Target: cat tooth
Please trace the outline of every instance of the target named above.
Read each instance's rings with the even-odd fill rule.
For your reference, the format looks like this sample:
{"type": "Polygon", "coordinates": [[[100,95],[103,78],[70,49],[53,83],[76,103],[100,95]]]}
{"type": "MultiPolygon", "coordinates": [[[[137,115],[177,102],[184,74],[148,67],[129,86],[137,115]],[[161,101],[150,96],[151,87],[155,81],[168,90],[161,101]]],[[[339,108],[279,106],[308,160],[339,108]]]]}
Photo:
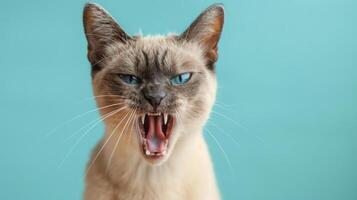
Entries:
{"type": "Polygon", "coordinates": [[[148,113],[149,116],[160,116],[160,113],[148,113]]]}
{"type": "Polygon", "coordinates": [[[149,150],[146,149],[145,153],[146,155],[150,155],[151,154],[149,150]]]}
{"type": "Polygon", "coordinates": [[[147,115],[145,115],[141,117],[142,124],[144,125],[145,121],[145,116],[147,115]]]}
{"type": "Polygon", "coordinates": [[[168,119],[168,114],[164,113],[164,123],[166,126],[168,119]]]}

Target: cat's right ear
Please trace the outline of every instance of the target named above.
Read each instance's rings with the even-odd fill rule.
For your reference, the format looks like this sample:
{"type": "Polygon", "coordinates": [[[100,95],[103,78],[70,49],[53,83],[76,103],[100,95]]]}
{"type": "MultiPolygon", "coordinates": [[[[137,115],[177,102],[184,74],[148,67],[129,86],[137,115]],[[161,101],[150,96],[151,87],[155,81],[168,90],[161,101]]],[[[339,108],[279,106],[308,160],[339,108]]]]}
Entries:
{"type": "Polygon", "coordinates": [[[118,24],[110,15],[105,9],[98,5],[93,3],[87,3],[84,8],[83,15],[83,21],[85,34],[88,42],[88,58],[90,62],[94,65],[103,57],[106,45],[117,42],[125,43],[132,39],[118,24]]]}

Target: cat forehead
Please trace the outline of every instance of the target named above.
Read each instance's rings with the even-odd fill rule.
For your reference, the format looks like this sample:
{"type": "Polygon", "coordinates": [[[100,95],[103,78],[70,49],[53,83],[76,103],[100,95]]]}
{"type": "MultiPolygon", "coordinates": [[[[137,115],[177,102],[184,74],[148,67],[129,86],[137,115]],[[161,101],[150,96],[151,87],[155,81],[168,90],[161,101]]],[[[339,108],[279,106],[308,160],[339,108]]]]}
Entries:
{"type": "Polygon", "coordinates": [[[153,49],[157,49],[157,50],[170,48],[173,49],[178,50],[193,51],[198,53],[202,53],[200,48],[198,44],[190,42],[185,42],[187,41],[177,39],[177,36],[173,34],[169,34],[166,36],[159,35],[149,36],[151,35],[145,36],[138,36],[136,42],[137,47],[143,49],[148,50],[153,49]]]}
{"type": "Polygon", "coordinates": [[[144,60],[146,59],[151,62],[156,59],[164,60],[168,63],[174,63],[180,66],[190,65],[199,68],[204,68],[205,62],[203,56],[203,52],[201,47],[196,43],[181,41],[176,39],[174,35],[163,36],[159,35],[153,36],[137,36],[134,41],[129,42],[125,44],[121,43],[114,43],[108,46],[107,50],[107,54],[114,57],[113,60],[114,62],[123,64],[131,66],[136,65],[140,62],[148,62],[144,60]]]}
{"type": "Polygon", "coordinates": [[[178,56],[185,56],[192,57],[198,59],[203,59],[203,53],[202,48],[200,48],[199,44],[194,43],[190,42],[180,41],[174,38],[174,36],[136,36],[135,41],[131,41],[124,44],[119,42],[115,42],[107,46],[106,53],[107,55],[120,54],[130,59],[135,55],[144,52],[149,56],[153,54],[162,53],[166,51],[171,54],[174,54],[178,56]]]}

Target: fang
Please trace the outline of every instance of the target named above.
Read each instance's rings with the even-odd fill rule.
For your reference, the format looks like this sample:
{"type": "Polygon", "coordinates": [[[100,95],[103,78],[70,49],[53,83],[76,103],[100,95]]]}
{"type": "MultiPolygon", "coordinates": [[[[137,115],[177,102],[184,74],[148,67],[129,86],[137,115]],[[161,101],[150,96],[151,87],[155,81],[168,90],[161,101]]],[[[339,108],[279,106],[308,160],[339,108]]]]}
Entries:
{"type": "Polygon", "coordinates": [[[168,114],[164,114],[164,123],[166,126],[168,119],[168,114]]]}
{"type": "Polygon", "coordinates": [[[145,115],[141,117],[141,121],[144,126],[145,120],[146,115],[145,115]]]}

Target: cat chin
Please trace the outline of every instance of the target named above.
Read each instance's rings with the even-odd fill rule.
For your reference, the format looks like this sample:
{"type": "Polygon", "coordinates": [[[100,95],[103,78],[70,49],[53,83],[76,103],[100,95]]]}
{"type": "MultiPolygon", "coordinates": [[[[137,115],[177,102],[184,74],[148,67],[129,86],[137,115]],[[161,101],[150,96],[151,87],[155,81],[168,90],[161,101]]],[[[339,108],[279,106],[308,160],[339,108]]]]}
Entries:
{"type": "Polygon", "coordinates": [[[170,155],[170,153],[165,154],[167,155],[155,156],[147,156],[143,153],[142,152],[142,156],[145,161],[154,166],[159,166],[163,164],[169,159],[170,155]]]}

